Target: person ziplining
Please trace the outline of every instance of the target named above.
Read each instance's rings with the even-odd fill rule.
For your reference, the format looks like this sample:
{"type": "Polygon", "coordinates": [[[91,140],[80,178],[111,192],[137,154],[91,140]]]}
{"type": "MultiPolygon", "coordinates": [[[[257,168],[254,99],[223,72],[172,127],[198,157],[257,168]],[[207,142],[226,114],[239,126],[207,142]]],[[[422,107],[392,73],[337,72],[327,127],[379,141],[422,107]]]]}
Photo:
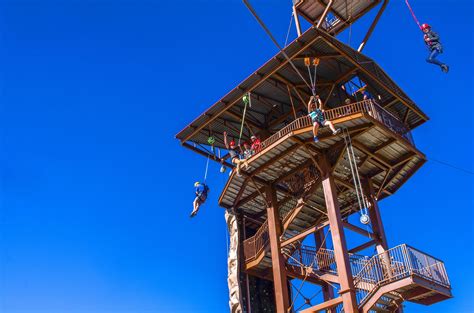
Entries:
{"type": "Polygon", "coordinates": [[[340,129],[336,129],[331,121],[324,119],[324,112],[322,102],[319,96],[317,95],[315,96],[311,96],[309,101],[307,105],[308,113],[312,121],[313,125],[313,130],[314,142],[319,142],[318,133],[319,127],[328,126],[331,130],[334,136],[340,132],[340,129]]]}
{"type": "Polygon", "coordinates": [[[443,47],[440,41],[440,38],[438,34],[432,30],[431,26],[427,24],[422,24],[421,29],[424,34],[424,41],[429,50],[429,55],[426,61],[432,64],[438,65],[444,73],[448,73],[449,69],[449,66],[437,59],[437,56],[443,52],[443,47]]]}
{"type": "Polygon", "coordinates": [[[443,47],[440,41],[440,37],[437,33],[433,31],[430,25],[426,23],[420,24],[415,14],[408,1],[409,0],[404,0],[414,20],[420,29],[423,33],[423,38],[426,45],[429,51],[429,55],[426,61],[432,64],[438,65],[444,73],[448,73],[449,69],[449,66],[437,59],[437,56],[443,52],[443,47]]]}

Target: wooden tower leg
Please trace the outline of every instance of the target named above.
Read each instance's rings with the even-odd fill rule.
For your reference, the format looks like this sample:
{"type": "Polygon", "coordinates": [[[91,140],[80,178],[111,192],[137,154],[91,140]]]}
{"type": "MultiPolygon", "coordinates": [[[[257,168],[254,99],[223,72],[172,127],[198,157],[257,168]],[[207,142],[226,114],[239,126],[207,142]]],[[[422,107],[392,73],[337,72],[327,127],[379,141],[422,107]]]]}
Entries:
{"type": "Polygon", "coordinates": [[[266,190],[266,194],[268,206],[267,210],[268,222],[269,237],[271,253],[272,265],[276,307],[277,313],[286,313],[289,306],[289,298],[285,262],[281,252],[280,240],[281,230],[281,222],[279,216],[276,192],[272,187],[268,186],[266,190]]]}
{"type": "Polygon", "coordinates": [[[348,252],[343,228],[339,205],[337,198],[337,193],[333,177],[327,162],[323,162],[325,166],[321,168],[324,170],[322,183],[323,187],[331,233],[334,248],[334,252],[338,275],[341,288],[340,292],[343,302],[344,312],[358,312],[357,303],[351,270],[348,252]]]}

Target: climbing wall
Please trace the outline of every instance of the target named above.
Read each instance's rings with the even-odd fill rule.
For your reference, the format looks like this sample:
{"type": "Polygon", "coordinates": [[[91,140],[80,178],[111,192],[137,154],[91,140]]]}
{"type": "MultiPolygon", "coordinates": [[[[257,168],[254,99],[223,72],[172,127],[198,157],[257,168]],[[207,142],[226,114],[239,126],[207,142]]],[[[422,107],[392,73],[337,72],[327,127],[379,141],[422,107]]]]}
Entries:
{"type": "Polygon", "coordinates": [[[228,279],[229,299],[230,313],[243,313],[242,304],[241,289],[239,281],[239,261],[238,257],[239,245],[239,230],[237,220],[235,215],[227,210],[225,214],[225,217],[230,236],[230,241],[228,255],[228,279]]]}

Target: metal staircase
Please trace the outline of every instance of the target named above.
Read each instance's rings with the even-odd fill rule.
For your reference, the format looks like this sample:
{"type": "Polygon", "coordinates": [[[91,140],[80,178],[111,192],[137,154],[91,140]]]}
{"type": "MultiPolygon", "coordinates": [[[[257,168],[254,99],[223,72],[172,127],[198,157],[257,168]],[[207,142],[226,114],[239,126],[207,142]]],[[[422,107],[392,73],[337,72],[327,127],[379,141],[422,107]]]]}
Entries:
{"type": "MultiPolygon", "coordinates": [[[[443,262],[429,255],[407,245],[403,244],[371,257],[353,254],[349,256],[358,305],[360,312],[395,312],[404,300],[427,305],[435,303],[452,297],[449,280],[443,262]]],[[[290,277],[297,278],[305,277],[309,280],[318,281],[328,281],[332,283],[337,283],[337,269],[333,250],[299,245],[285,246],[283,253],[288,256],[286,264],[287,273],[290,277]]],[[[268,234],[268,226],[265,221],[255,235],[244,242],[248,247],[245,254],[247,265],[251,264],[250,268],[258,265],[266,256],[269,249],[268,234]]],[[[295,210],[300,209],[297,205],[293,210],[290,210],[283,220],[283,224],[295,210]]],[[[335,308],[336,313],[339,308],[335,308]]]]}

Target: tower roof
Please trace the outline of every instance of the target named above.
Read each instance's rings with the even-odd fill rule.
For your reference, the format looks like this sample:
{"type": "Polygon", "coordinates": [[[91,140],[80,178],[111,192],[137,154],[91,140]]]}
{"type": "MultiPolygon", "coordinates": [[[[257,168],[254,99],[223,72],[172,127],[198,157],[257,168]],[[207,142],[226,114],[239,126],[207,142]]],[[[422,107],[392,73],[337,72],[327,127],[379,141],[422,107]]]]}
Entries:
{"type": "MultiPolygon", "coordinates": [[[[241,97],[250,91],[252,95],[252,106],[247,109],[246,122],[244,129],[243,140],[247,140],[252,133],[271,132],[276,131],[294,119],[293,110],[288,91],[292,92],[292,97],[299,100],[294,102],[295,110],[306,112],[306,104],[311,92],[305,83],[290,65],[281,52],[273,57],[183,129],[176,136],[182,143],[191,142],[198,144],[206,144],[209,136],[227,131],[231,137],[238,137],[244,105],[241,97]]],[[[426,115],[402,90],[385,72],[379,65],[370,58],[360,53],[323,31],[315,28],[311,28],[286,47],[285,52],[303,75],[308,74],[304,64],[304,57],[318,57],[320,61],[317,71],[317,91],[325,103],[326,108],[332,108],[342,105],[346,96],[341,89],[341,85],[357,77],[365,83],[369,92],[376,97],[380,105],[412,129],[428,120],[426,115]]],[[[221,138],[217,138],[215,146],[224,147],[221,138]]]]}

